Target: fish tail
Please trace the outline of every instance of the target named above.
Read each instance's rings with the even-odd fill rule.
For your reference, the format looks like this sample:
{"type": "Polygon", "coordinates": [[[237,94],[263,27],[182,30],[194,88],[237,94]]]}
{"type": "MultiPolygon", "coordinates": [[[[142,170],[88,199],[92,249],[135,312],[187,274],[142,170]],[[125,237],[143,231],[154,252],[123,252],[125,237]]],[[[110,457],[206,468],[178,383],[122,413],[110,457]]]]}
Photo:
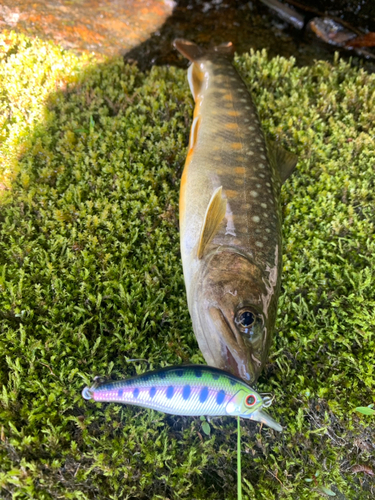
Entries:
{"type": "Polygon", "coordinates": [[[217,54],[230,56],[232,58],[234,54],[234,47],[232,42],[223,43],[219,45],[209,49],[205,49],[199,46],[193,42],[183,39],[177,39],[173,41],[173,46],[183,55],[192,62],[195,62],[202,58],[208,58],[217,54]]]}
{"type": "Polygon", "coordinates": [[[188,80],[190,88],[196,104],[199,103],[199,95],[204,81],[206,77],[204,72],[200,64],[197,63],[200,61],[211,61],[218,57],[233,59],[234,48],[231,42],[221,44],[213,48],[205,49],[190,41],[182,39],[176,39],[173,43],[174,47],[185,57],[193,63],[188,70],[188,80]]]}

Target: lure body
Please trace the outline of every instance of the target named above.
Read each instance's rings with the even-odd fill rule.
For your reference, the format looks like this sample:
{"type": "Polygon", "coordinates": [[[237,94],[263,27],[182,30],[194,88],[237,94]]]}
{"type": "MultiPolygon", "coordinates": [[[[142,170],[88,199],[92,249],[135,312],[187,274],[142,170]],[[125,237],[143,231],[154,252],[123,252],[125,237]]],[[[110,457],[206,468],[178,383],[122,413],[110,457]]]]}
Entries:
{"type": "Polygon", "coordinates": [[[230,43],[206,50],[187,40],[175,40],[174,46],[192,62],[188,72],[188,80],[195,102],[194,118],[190,134],[190,142],[180,189],[180,228],[181,252],[188,304],[195,334],[207,364],[228,371],[252,384],[256,381],[267,358],[276,316],[281,272],[281,215],[279,199],[281,185],[296,165],[296,157],[265,140],[256,109],[246,86],[232,64],[233,48],[230,43]]]}
{"type": "Polygon", "coordinates": [[[282,430],[280,426],[260,409],[268,405],[268,401],[264,399],[255,391],[240,379],[221,370],[210,367],[197,365],[190,366],[170,367],[120,381],[96,383],[90,388],[86,387],[82,392],[83,398],[103,402],[112,402],[136,405],[176,415],[191,416],[223,416],[227,415],[238,416],[251,419],[254,412],[256,417],[252,419],[262,421],[260,417],[267,420],[267,416],[276,426],[276,430],[282,430]]]}

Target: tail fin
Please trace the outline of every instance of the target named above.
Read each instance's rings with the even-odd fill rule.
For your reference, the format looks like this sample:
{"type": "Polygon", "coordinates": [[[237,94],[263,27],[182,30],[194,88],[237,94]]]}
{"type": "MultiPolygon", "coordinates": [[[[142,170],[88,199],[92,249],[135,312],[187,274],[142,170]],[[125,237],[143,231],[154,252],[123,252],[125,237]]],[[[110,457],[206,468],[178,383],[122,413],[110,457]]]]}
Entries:
{"type": "Polygon", "coordinates": [[[232,43],[230,42],[222,44],[210,49],[205,49],[192,42],[182,39],[176,39],[173,43],[174,47],[185,57],[193,63],[188,70],[188,77],[189,85],[196,104],[199,98],[199,93],[203,83],[205,76],[199,64],[196,64],[199,60],[204,59],[208,60],[215,59],[218,55],[232,58],[234,53],[234,48],[232,43]]]}
{"type": "Polygon", "coordinates": [[[182,55],[188,59],[193,62],[197,60],[204,55],[205,52],[203,48],[199,46],[192,42],[182,39],[174,39],[173,45],[182,55]]]}
{"type": "Polygon", "coordinates": [[[183,55],[192,62],[195,62],[204,56],[208,56],[218,54],[230,56],[233,56],[234,52],[234,47],[232,42],[223,43],[213,48],[209,49],[205,49],[190,41],[182,39],[177,39],[173,41],[173,46],[183,55]]]}

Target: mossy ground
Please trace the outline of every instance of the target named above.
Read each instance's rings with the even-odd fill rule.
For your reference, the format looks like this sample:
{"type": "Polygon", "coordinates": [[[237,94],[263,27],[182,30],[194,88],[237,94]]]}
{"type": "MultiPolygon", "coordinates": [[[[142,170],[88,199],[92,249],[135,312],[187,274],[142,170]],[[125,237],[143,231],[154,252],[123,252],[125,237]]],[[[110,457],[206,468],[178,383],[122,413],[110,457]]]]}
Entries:
{"type": "MultiPolygon", "coordinates": [[[[202,433],[200,419],[174,417],[133,407],[85,402],[80,390],[98,374],[122,378],[147,369],[145,363],[128,363],[127,358],[146,358],[152,368],[186,362],[203,362],[193,334],[187,308],[179,251],[178,195],[193,107],[184,70],[157,66],[146,75],[118,60],[98,60],[93,57],[77,57],[52,44],[9,33],[1,35],[1,179],[0,302],[0,426],[0,498],[141,499],[236,499],[236,420],[228,418],[212,421],[210,437],[202,433]]],[[[375,77],[338,60],[334,66],[322,61],[309,68],[296,68],[292,60],[268,59],[263,52],[237,58],[236,63],[253,92],[265,129],[299,155],[298,169],[281,191],[284,215],[284,269],[277,327],[271,357],[257,389],[273,392],[276,397],[270,413],[286,427],[282,434],[249,422],[242,422],[242,466],[244,499],[316,499],[322,497],[322,487],[331,488],[339,499],[367,499],[375,495],[374,477],[352,471],[353,465],[364,464],[375,470],[374,418],[353,412],[356,406],[374,403],[375,375],[375,204],[375,77]]]]}

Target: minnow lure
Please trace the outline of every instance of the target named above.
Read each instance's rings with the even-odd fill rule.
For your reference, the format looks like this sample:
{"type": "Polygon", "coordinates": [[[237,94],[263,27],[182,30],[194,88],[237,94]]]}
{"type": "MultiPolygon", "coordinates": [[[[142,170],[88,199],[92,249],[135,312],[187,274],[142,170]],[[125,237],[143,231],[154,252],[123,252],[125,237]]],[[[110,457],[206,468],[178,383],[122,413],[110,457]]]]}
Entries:
{"type": "Polygon", "coordinates": [[[102,382],[96,381],[92,387],[85,387],[82,393],[83,399],[104,402],[112,402],[136,405],[176,415],[189,416],[223,416],[227,415],[238,416],[262,422],[280,432],[283,428],[261,409],[268,406],[272,403],[269,397],[263,398],[242,380],[230,374],[218,369],[206,366],[194,365],[187,366],[170,367],[147,373],[120,381],[102,382]]]}
{"type": "Polygon", "coordinates": [[[264,138],[257,112],[246,86],[233,66],[233,47],[230,43],[206,50],[187,40],[175,40],[174,46],[192,62],[188,72],[188,80],[195,102],[194,118],[190,134],[188,153],[181,181],[180,196],[180,232],[182,261],[189,309],[195,334],[207,364],[228,371],[252,384],[256,381],[267,359],[276,317],[281,273],[281,212],[279,200],[281,184],[288,178],[296,164],[297,158],[264,138]]]}

